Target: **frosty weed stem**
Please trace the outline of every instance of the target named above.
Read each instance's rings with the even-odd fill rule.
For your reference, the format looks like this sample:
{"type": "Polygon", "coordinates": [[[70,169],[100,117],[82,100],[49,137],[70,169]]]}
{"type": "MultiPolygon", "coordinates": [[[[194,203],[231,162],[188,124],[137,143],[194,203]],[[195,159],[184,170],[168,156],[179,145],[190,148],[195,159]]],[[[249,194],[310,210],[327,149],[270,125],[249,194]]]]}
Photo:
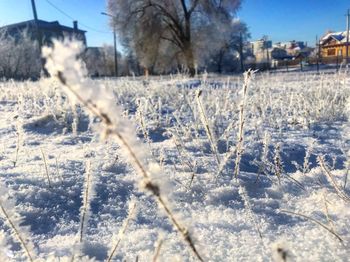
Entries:
{"type": "Polygon", "coordinates": [[[143,177],[144,181],[144,186],[156,199],[158,204],[165,212],[175,228],[179,231],[190,248],[196,257],[201,261],[203,260],[195,246],[191,236],[186,228],[182,226],[179,222],[175,217],[165,200],[162,196],[160,192],[160,187],[155,183],[152,180],[149,173],[146,170],[141,161],[137,156],[136,152],[128,142],[127,138],[121,133],[120,133],[113,122],[112,117],[107,113],[102,111],[94,102],[89,99],[84,99],[68,82],[62,71],[58,70],[55,75],[63,86],[64,86],[75,96],[77,100],[81,103],[96,116],[100,118],[107,128],[105,132],[106,136],[111,136],[115,138],[119,145],[123,148],[139,174],[143,177]]]}

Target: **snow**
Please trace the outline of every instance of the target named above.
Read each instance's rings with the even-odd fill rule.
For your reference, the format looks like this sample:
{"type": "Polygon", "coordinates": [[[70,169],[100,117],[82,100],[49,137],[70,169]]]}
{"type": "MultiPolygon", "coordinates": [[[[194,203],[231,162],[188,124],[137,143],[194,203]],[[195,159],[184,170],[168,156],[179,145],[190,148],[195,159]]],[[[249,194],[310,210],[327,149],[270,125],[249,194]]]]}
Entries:
{"type": "Polygon", "coordinates": [[[347,39],[346,36],[347,38],[347,31],[344,31],[340,32],[332,32],[328,33],[324,36],[321,38],[321,42],[324,42],[331,38],[332,38],[338,42],[341,43],[346,43],[347,39]]]}
{"type": "MultiPolygon", "coordinates": [[[[84,70],[72,60],[69,74],[75,76],[77,91],[83,85],[84,94],[117,120],[119,130],[126,130],[134,139],[132,144],[155,175],[150,178],[158,185],[176,219],[188,230],[203,261],[283,261],[283,256],[289,261],[348,261],[350,235],[350,203],[340,197],[326,173],[317,160],[317,156],[324,156],[327,168],[343,193],[349,196],[349,183],[344,187],[349,165],[350,126],[348,121],[349,73],[344,69],[335,74],[297,73],[258,73],[248,86],[244,114],[244,142],[238,178],[233,177],[236,153],[231,154],[238,142],[239,114],[242,96],[243,76],[207,76],[193,80],[180,76],[156,77],[147,79],[131,78],[89,80],[71,70],[84,70]],[[217,144],[217,151],[223,165],[221,173],[203,122],[203,116],[196,99],[197,89],[202,91],[200,98],[204,113],[217,144]],[[335,235],[312,220],[313,219],[324,225],[344,241],[339,241],[335,235]],[[99,99],[108,99],[108,105],[99,103],[99,99]],[[101,87],[108,97],[99,94],[101,87]],[[278,160],[282,166],[278,169],[278,160]]],[[[20,233],[25,238],[34,258],[44,261],[70,261],[72,256],[77,260],[86,261],[90,258],[96,261],[106,260],[116,242],[120,239],[114,261],[152,261],[160,242],[158,261],[197,261],[196,257],[151,193],[144,188],[143,179],[122,147],[110,136],[104,139],[101,135],[106,128],[100,120],[76,101],[70,102],[71,94],[66,94],[58,82],[52,79],[43,79],[38,82],[0,82],[0,165],[1,205],[7,210],[20,233]],[[91,194],[88,199],[89,209],[82,243],[77,243],[87,171],[91,174],[91,194]],[[136,203],[136,209],[130,217],[124,234],[120,233],[128,218],[130,203],[136,203]],[[46,168],[51,182],[51,188],[48,183],[46,168]]],[[[7,219],[1,211],[0,222],[0,261],[25,261],[26,256],[7,219]]]]}

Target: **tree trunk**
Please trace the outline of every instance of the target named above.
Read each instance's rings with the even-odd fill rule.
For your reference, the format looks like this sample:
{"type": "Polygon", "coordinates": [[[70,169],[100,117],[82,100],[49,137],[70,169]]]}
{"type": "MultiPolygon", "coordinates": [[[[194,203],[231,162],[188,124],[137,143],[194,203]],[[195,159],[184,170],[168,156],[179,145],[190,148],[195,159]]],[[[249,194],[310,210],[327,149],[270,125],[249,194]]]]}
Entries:
{"type": "Polygon", "coordinates": [[[196,72],[195,65],[194,56],[191,39],[191,25],[190,14],[186,11],[188,10],[184,10],[185,12],[185,32],[184,30],[185,35],[183,43],[184,43],[184,52],[187,68],[189,71],[189,73],[190,77],[194,77],[196,72]]]}
{"type": "Polygon", "coordinates": [[[222,66],[223,62],[224,52],[223,50],[220,50],[218,56],[217,67],[217,71],[220,75],[222,72],[222,66]]]}
{"type": "Polygon", "coordinates": [[[186,63],[187,68],[189,72],[190,77],[194,77],[195,75],[196,70],[195,69],[195,64],[193,50],[191,44],[192,43],[187,43],[185,48],[184,52],[186,63]]]}
{"type": "Polygon", "coordinates": [[[147,80],[149,76],[149,69],[146,67],[144,67],[144,75],[147,80]]]}
{"type": "Polygon", "coordinates": [[[196,72],[194,60],[192,49],[186,54],[187,65],[189,72],[190,77],[194,77],[196,72]]]}

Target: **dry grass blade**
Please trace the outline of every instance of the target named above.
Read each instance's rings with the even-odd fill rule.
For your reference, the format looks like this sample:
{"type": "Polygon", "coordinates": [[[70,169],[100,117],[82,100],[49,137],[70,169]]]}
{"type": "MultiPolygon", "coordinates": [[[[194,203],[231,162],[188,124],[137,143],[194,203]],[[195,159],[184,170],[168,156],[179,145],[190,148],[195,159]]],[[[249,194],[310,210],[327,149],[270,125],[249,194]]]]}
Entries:
{"type": "Polygon", "coordinates": [[[151,261],[155,262],[158,261],[158,258],[160,254],[160,251],[164,241],[162,240],[160,240],[157,245],[154,256],[153,255],[153,260],[151,261]]]}
{"type": "Polygon", "coordinates": [[[234,173],[235,178],[238,178],[238,175],[240,171],[240,163],[243,151],[243,129],[244,125],[243,114],[243,106],[241,106],[240,113],[240,121],[239,130],[237,147],[236,154],[235,166],[234,173]]]}
{"type": "Polygon", "coordinates": [[[58,176],[60,180],[63,185],[63,178],[61,172],[60,174],[58,159],[56,156],[55,160],[56,174],[57,178],[58,176]]]}
{"type": "Polygon", "coordinates": [[[186,165],[189,169],[191,173],[190,183],[189,184],[188,188],[191,188],[195,175],[196,175],[194,169],[194,165],[192,164],[193,160],[192,159],[190,160],[190,156],[187,155],[185,150],[183,150],[184,146],[183,142],[182,142],[180,137],[174,134],[172,134],[172,137],[180,159],[183,165],[186,165]],[[192,163],[191,161],[192,160],[192,163]]]}
{"type": "Polygon", "coordinates": [[[45,174],[47,178],[50,189],[51,187],[51,181],[49,175],[48,167],[47,164],[46,157],[41,147],[40,149],[44,163],[45,169],[45,174]]]}
{"type": "Polygon", "coordinates": [[[23,248],[27,257],[30,262],[34,261],[33,257],[32,256],[29,251],[29,248],[28,248],[26,243],[22,237],[21,236],[18,229],[17,229],[15,225],[12,221],[6,210],[3,206],[1,202],[0,203],[0,208],[6,219],[11,228],[14,233],[14,234],[20,243],[22,248],[23,248]]]}
{"type": "Polygon", "coordinates": [[[285,173],[285,177],[294,183],[301,189],[305,191],[306,191],[306,189],[300,182],[289,175],[290,174],[285,173]]]}
{"type": "Polygon", "coordinates": [[[16,145],[16,149],[15,160],[13,162],[14,167],[16,167],[18,160],[19,151],[20,147],[20,136],[18,131],[16,131],[17,139],[16,145]]]}
{"type": "Polygon", "coordinates": [[[281,157],[280,154],[280,144],[277,144],[275,148],[274,157],[274,172],[276,176],[278,179],[279,185],[281,185],[281,179],[283,170],[281,157]]]}
{"type": "Polygon", "coordinates": [[[326,166],[324,161],[324,157],[320,156],[319,155],[318,160],[322,169],[328,178],[330,179],[331,183],[336,191],[339,197],[345,201],[348,202],[350,202],[350,197],[345,194],[340,188],[337,184],[333,176],[326,166]]]}
{"type": "Polygon", "coordinates": [[[118,239],[111,252],[109,256],[108,257],[107,262],[110,262],[113,258],[118,247],[123,237],[124,236],[127,229],[128,225],[130,221],[133,216],[136,206],[136,205],[134,202],[132,206],[130,209],[129,214],[118,234],[118,239]]]}
{"type": "Polygon", "coordinates": [[[333,235],[342,243],[343,243],[343,239],[336,233],[330,228],[321,222],[311,217],[298,213],[293,212],[291,211],[283,210],[279,210],[279,212],[289,214],[300,217],[304,218],[311,221],[312,222],[320,226],[325,229],[333,235]]]}
{"type": "Polygon", "coordinates": [[[212,150],[215,156],[216,161],[218,165],[219,167],[220,165],[220,160],[216,144],[215,143],[215,139],[213,134],[211,131],[208,120],[205,113],[202,103],[200,99],[202,92],[203,91],[199,90],[196,93],[196,98],[201,118],[200,116],[203,125],[207,134],[209,141],[211,145],[212,150]]]}
{"type": "Polygon", "coordinates": [[[349,168],[347,168],[345,178],[344,176],[344,181],[343,188],[346,189],[347,185],[348,178],[349,174],[349,168]]]}
{"type": "Polygon", "coordinates": [[[236,156],[234,174],[234,175],[237,180],[240,170],[240,163],[243,152],[244,135],[245,113],[245,107],[247,94],[247,90],[251,79],[254,76],[252,75],[256,72],[249,69],[248,71],[244,73],[243,95],[242,101],[239,108],[239,123],[238,140],[236,148],[237,148],[236,152],[236,156]]]}
{"type": "Polygon", "coordinates": [[[153,193],[153,194],[157,196],[158,202],[161,205],[168,216],[177,230],[181,233],[184,238],[185,242],[189,245],[191,249],[199,260],[203,261],[202,257],[200,255],[194,245],[194,243],[187,229],[183,228],[178,222],[177,220],[172,213],[159,193],[159,187],[153,184],[149,184],[145,186],[153,193]]]}
{"type": "Polygon", "coordinates": [[[333,221],[330,216],[329,213],[328,203],[326,202],[328,202],[326,198],[325,194],[323,195],[324,203],[324,207],[325,211],[324,212],[326,216],[328,223],[332,230],[333,231],[335,231],[335,227],[333,221]]]}
{"type": "Polygon", "coordinates": [[[88,211],[89,199],[91,184],[91,171],[90,173],[91,164],[89,160],[87,163],[86,171],[85,188],[83,199],[83,205],[81,217],[79,235],[79,242],[81,243],[83,240],[84,232],[84,228],[86,221],[87,213],[88,211]]]}
{"type": "Polygon", "coordinates": [[[124,148],[129,157],[133,162],[134,166],[138,172],[144,179],[145,188],[150,191],[157,201],[159,205],[166,213],[168,217],[171,221],[174,227],[180,232],[183,237],[185,241],[189,246],[197,258],[201,261],[203,261],[197,250],[194,245],[194,243],[187,230],[181,226],[170,210],[170,209],[163,199],[160,194],[160,190],[159,186],[151,181],[151,177],[147,172],[133,149],[129,144],[122,134],[115,128],[108,114],[100,111],[100,109],[90,100],[84,100],[68,83],[62,72],[59,71],[56,76],[61,83],[63,85],[85,106],[94,114],[101,119],[106,126],[106,134],[115,137],[119,145],[124,148]]]}
{"type": "Polygon", "coordinates": [[[239,193],[240,195],[243,199],[245,207],[248,213],[248,214],[253,222],[255,227],[262,242],[262,243],[264,247],[263,236],[261,232],[259,223],[258,223],[256,218],[254,215],[251,204],[250,203],[249,197],[245,189],[238,180],[239,188],[239,193]]]}
{"type": "Polygon", "coordinates": [[[236,152],[236,147],[230,147],[229,151],[225,154],[224,158],[219,167],[216,175],[216,180],[217,180],[223,171],[225,167],[228,162],[233,156],[236,152]]]}

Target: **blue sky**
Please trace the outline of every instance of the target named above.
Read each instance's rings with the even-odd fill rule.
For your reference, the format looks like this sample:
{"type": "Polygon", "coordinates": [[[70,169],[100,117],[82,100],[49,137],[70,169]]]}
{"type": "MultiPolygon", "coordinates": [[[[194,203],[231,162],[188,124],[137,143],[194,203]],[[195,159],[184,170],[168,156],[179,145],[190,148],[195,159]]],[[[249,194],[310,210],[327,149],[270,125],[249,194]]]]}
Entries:
{"type": "Polygon", "coordinates": [[[316,35],[321,36],[328,30],[341,31],[346,29],[346,19],[345,15],[350,5],[350,0],[260,0],[244,0],[242,7],[238,14],[239,18],[247,23],[253,40],[260,38],[264,35],[268,35],[274,42],[293,40],[307,41],[311,45],[315,44],[316,35]]]}
{"type": "MultiPolygon", "coordinates": [[[[297,40],[306,41],[311,45],[314,45],[316,35],[323,35],[327,29],[338,31],[345,30],[346,22],[345,14],[350,5],[350,0],[244,0],[241,10],[238,13],[238,17],[247,23],[252,36],[252,40],[260,38],[264,35],[268,35],[274,42],[279,41],[297,40]]],[[[62,24],[70,26],[72,23],[72,19],[64,15],[49,4],[48,1],[55,5],[70,16],[79,21],[79,27],[88,31],[87,36],[88,46],[98,46],[104,43],[112,44],[112,34],[108,25],[108,17],[100,15],[100,11],[105,11],[106,0],[36,0],[39,19],[50,21],[57,20],[62,24]]],[[[8,24],[32,19],[31,0],[0,0],[0,26],[8,24]]]]}

